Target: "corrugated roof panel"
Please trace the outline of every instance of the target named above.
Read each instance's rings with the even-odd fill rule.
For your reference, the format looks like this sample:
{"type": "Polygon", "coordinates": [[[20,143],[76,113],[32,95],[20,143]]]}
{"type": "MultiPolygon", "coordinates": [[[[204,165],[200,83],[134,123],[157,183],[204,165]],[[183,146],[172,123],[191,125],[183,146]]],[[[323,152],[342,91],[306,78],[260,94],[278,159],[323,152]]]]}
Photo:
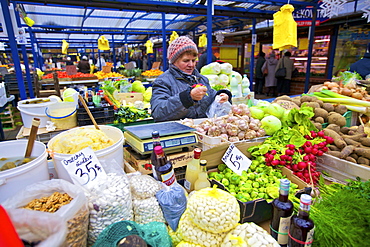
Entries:
{"type": "Polygon", "coordinates": [[[235,5],[235,7],[248,8],[254,5],[254,3],[242,3],[235,5]]]}
{"type": "Polygon", "coordinates": [[[222,1],[216,0],[215,2],[214,0],[214,5],[223,6],[229,5],[235,3],[235,1],[222,1]]]}
{"type": "Polygon", "coordinates": [[[69,38],[68,37],[68,34],[60,33],[49,33],[46,35],[43,33],[36,33],[34,34],[37,39],[42,38],[46,38],[50,39],[59,38],[60,40],[65,39],[69,38]]]}
{"type": "Polygon", "coordinates": [[[137,28],[145,30],[150,29],[161,29],[162,27],[162,22],[161,20],[155,21],[142,20],[138,20],[134,22],[130,24],[129,24],[127,28],[137,28]]]}
{"type": "Polygon", "coordinates": [[[123,19],[110,19],[96,18],[88,17],[84,23],[84,27],[89,27],[91,28],[102,27],[119,28],[123,28],[129,20],[123,19]]]}
{"type": "Polygon", "coordinates": [[[57,16],[43,15],[39,15],[29,14],[28,17],[35,21],[35,25],[49,25],[66,26],[73,27],[80,26],[82,22],[82,18],[78,17],[73,17],[57,16]]]}
{"type": "Polygon", "coordinates": [[[84,11],[85,10],[81,8],[77,8],[59,7],[48,6],[34,5],[29,5],[25,4],[22,6],[24,6],[26,13],[33,12],[48,13],[52,13],[59,14],[61,13],[73,15],[83,15],[84,11]]]}

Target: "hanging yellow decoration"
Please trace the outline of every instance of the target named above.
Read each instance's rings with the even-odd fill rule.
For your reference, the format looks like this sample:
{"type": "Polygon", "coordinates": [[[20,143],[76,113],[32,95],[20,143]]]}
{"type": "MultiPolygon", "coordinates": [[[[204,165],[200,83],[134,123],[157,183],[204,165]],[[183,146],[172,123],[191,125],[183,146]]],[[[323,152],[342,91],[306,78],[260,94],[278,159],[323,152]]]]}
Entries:
{"type": "Polygon", "coordinates": [[[174,40],[179,37],[179,36],[176,31],[172,31],[172,35],[171,33],[169,44],[171,44],[173,40],[174,40]]]}
{"type": "Polygon", "coordinates": [[[100,36],[98,40],[98,49],[103,50],[110,50],[109,42],[104,36],[100,36]]]}
{"type": "Polygon", "coordinates": [[[62,54],[67,54],[67,50],[69,46],[69,44],[66,40],[62,40],[62,54]]]}
{"type": "Polygon", "coordinates": [[[285,49],[289,49],[292,46],[297,48],[297,24],[294,19],[292,13],[294,11],[294,7],[290,4],[286,4],[280,8],[280,11],[276,12],[273,16],[274,21],[273,32],[273,49],[278,49],[281,51],[285,49]]]}
{"type": "Polygon", "coordinates": [[[151,40],[147,40],[145,44],[146,48],[147,55],[148,54],[153,53],[153,44],[151,40]]]}
{"type": "Polygon", "coordinates": [[[23,19],[26,24],[30,27],[32,27],[33,26],[35,22],[30,18],[28,17],[26,17],[23,19]]]}
{"type": "Polygon", "coordinates": [[[206,34],[202,34],[199,38],[198,47],[206,47],[207,45],[207,38],[206,34]]]}

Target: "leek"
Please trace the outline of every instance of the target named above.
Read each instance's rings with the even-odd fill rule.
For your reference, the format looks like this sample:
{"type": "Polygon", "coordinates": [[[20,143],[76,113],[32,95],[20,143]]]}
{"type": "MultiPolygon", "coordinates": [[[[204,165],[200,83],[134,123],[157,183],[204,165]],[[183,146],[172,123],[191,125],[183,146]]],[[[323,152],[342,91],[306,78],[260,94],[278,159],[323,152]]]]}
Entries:
{"type": "Polygon", "coordinates": [[[357,106],[361,106],[370,107],[370,102],[356,99],[352,98],[346,99],[348,98],[325,98],[317,97],[318,99],[323,101],[324,102],[335,103],[349,105],[357,106]]]}

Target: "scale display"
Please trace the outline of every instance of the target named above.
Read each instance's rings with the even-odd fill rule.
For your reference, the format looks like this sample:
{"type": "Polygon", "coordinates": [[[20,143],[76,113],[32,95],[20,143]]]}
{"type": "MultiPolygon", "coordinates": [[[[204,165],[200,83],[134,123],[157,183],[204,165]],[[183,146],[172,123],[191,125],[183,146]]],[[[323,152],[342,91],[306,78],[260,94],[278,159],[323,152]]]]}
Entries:
{"type": "MultiPolygon", "coordinates": [[[[176,138],[176,137],[166,140],[161,141],[161,144],[163,148],[168,148],[182,146],[193,144],[197,143],[197,140],[195,136],[193,135],[191,136],[185,136],[176,138]]],[[[144,152],[151,151],[153,150],[153,143],[151,142],[149,143],[144,143],[144,152]]]]}

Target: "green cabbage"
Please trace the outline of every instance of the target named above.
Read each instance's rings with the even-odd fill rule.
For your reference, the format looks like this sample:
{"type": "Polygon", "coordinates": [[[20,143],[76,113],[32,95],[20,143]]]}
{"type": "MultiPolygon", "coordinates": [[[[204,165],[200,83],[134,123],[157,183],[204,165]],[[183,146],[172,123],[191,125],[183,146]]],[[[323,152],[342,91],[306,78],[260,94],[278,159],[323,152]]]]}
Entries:
{"type": "Polygon", "coordinates": [[[221,67],[219,63],[217,62],[213,62],[207,65],[202,67],[200,73],[203,75],[218,75],[221,71],[221,67]]]}
{"type": "Polygon", "coordinates": [[[236,79],[237,77],[238,83],[241,83],[242,79],[242,78],[241,74],[235,71],[232,71],[230,75],[229,76],[229,82],[231,79],[233,74],[234,76],[235,74],[236,79]]]}
{"type": "Polygon", "coordinates": [[[229,63],[222,63],[224,64],[220,64],[221,69],[221,73],[223,74],[227,74],[228,75],[232,73],[232,69],[233,69],[232,65],[229,63]]]}
{"type": "Polygon", "coordinates": [[[218,76],[219,78],[219,82],[220,80],[219,84],[224,86],[226,87],[229,83],[229,79],[228,75],[224,74],[219,74],[218,76]]]}
{"type": "Polygon", "coordinates": [[[141,93],[145,93],[145,88],[141,81],[134,81],[132,84],[132,91],[135,92],[141,93]]]}
{"type": "Polygon", "coordinates": [[[148,87],[144,93],[143,92],[143,96],[144,102],[150,102],[152,95],[152,87],[148,87]]]}
{"type": "Polygon", "coordinates": [[[220,80],[218,76],[219,75],[205,75],[203,76],[207,77],[211,86],[219,85],[220,84],[220,80]]]}

